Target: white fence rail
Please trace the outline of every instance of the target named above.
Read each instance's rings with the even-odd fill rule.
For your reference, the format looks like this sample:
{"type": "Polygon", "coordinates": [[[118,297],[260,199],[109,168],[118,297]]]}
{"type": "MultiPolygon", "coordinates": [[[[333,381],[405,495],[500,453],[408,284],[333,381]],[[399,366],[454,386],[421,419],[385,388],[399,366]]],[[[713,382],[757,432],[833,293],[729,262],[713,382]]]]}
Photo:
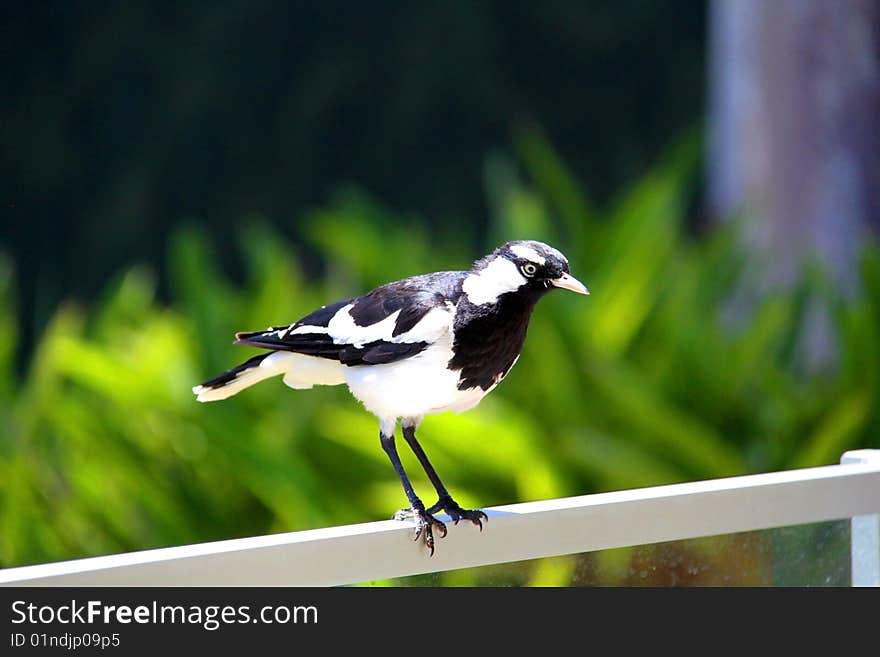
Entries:
{"type": "Polygon", "coordinates": [[[510,505],[486,509],[490,519],[482,532],[469,523],[449,527],[448,537],[438,540],[435,556],[429,557],[420,543],[413,542],[410,522],[385,521],[168,548],[0,570],[0,585],[75,586],[280,586],[337,585],[543,557],[809,523],[852,518],[852,568],[854,585],[880,586],[880,450],[848,451],[838,465],[728,478],[510,505]]]}

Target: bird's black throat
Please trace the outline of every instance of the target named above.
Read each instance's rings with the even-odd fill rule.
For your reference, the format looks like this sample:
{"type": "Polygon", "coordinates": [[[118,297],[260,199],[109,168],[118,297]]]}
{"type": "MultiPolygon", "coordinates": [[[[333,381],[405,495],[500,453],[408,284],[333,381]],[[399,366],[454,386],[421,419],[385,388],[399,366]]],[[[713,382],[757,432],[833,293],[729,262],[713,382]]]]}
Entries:
{"type": "Polygon", "coordinates": [[[548,290],[544,288],[527,288],[502,295],[495,304],[474,305],[464,295],[459,302],[454,322],[453,358],[448,363],[449,369],[461,371],[458,388],[462,390],[479,387],[486,391],[499,382],[508,372],[521,352],[532,313],[537,302],[548,290]]]}

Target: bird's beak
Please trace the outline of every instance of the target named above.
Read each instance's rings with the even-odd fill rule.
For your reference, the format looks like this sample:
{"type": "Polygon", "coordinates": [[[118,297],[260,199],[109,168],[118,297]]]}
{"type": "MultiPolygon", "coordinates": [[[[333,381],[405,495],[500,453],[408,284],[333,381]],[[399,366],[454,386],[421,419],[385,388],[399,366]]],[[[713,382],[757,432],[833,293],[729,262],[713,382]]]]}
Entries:
{"type": "Polygon", "coordinates": [[[569,274],[563,273],[559,278],[553,279],[549,282],[554,286],[560,288],[569,290],[580,294],[589,295],[590,293],[588,289],[585,285],[569,274]]]}

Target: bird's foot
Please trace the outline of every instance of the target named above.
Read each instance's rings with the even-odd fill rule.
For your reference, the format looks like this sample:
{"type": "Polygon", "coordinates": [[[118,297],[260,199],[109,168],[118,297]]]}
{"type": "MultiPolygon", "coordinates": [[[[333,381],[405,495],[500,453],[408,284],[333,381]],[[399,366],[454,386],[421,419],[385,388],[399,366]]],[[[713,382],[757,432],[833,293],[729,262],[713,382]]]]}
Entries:
{"type": "Polygon", "coordinates": [[[442,510],[446,512],[457,526],[460,519],[468,520],[479,527],[481,532],[483,527],[482,520],[488,521],[488,516],[481,510],[477,509],[467,510],[463,508],[449,496],[441,497],[434,505],[427,509],[427,513],[432,514],[442,510]]]}
{"type": "Polygon", "coordinates": [[[436,528],[442,538],[446,536],[447,532],[446,526],[442,521],[438,520],[427,510],[422,506],[415,506],[410,509],[403,509],[396,512],[392,517],[396,520],[402,520],[412,518],[416,521],[416,527],[413,540],[417,540],[424,535],[425,546],[430,550],[430,556],[434,555],[435,543],[433,529],[436,528]]]}

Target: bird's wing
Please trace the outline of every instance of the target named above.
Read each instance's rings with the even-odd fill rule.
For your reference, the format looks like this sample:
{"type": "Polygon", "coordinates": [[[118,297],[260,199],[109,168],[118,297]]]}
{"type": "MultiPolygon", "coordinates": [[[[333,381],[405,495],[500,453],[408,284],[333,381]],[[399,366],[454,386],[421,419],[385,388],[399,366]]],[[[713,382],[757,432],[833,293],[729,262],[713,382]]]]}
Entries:
{"type": "Polygon", "coordinates": [[[360,297],[343,300],[319,309],[288,326],[272,327],[264,331],[238,333],[236,343],[269,349],[295,352],[339,361],[346,365],[363,365],[389,363],[416,355],[436,342],[451,335],[456,302],[461,293],[462,272],[441,272],[406,279],[387,284],[360,297]]]}

